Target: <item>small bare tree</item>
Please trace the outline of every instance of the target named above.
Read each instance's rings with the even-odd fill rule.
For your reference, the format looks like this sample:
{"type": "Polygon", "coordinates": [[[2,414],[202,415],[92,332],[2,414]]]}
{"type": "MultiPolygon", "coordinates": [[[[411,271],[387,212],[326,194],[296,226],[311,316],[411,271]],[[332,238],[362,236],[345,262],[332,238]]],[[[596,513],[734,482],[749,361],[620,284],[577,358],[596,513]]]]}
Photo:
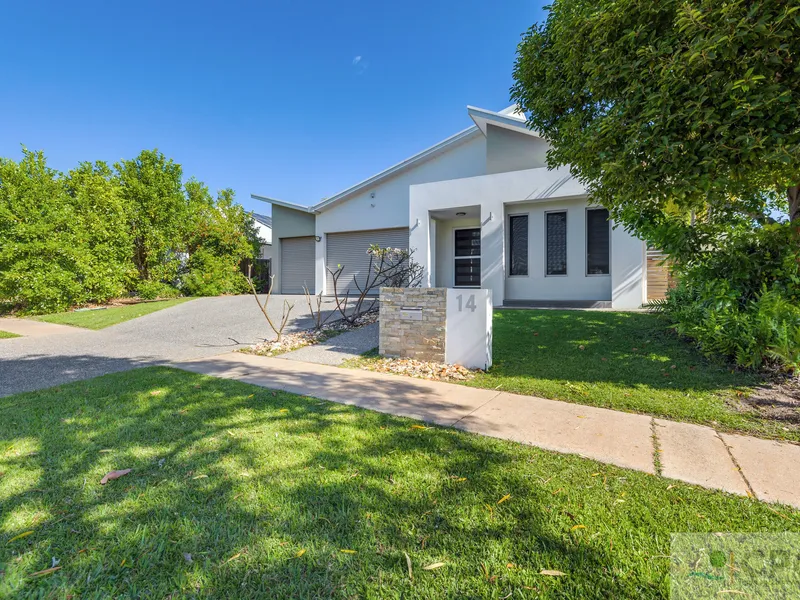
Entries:
{"type": "Polygon", "coordinates": [[[252,293],[260,309],[277,338],[276,341],[280,342],[282,338],[283,332],[288,322],[291,312],[294,307],[294,303],[289,303],[289,300],[284,299],[282,314],[280,321],[277,326],[269,315],[268,308],[274,284],[274,280],[275,276],[271,274],[269,286],[264,303],[262,304],[252,278],[252,266],[248,266],[248,274],[246,278],[252,293]]]}
{"type": "Polygon", "coordinates": [[[323,320],[322,315],[322,292],[316,295],[311,294],[307,286],[303,286],[305,297],[314,325],[314,331],[320,331],[334,313],[334,311],[329,311],[323,320]]]}
{"type": "Polygon", "coordinates": [[[369,257],[369,265],[363,281],[359,281],[357,277],[353,276],[353,284],[358,292],[348,313],[348,307],[351,297],[351,288],[341,289],[340,280],[344,270],[344,265],[337,265],[336,269],[327,268],[332,277],[333,291],[336,305],[344,321],[354,325],[357,319],[374,308],[378,300],[374,293],[382,287],[418,287],[421,282],[424,268],[413,259],[414,250],[394,248],[382,248],[377,245],[371,245],[368,251],[369,257]]]}

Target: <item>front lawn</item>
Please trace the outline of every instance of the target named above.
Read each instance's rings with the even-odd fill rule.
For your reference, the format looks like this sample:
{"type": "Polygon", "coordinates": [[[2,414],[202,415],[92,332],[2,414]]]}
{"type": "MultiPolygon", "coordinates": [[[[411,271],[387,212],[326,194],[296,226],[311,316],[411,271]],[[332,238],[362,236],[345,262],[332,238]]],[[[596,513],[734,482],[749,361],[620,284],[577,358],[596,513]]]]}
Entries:
{"type": "Polygon", "coordinates": [[[146,302],[121,306],[114,306],[102,309],[50,314],[31,317],[36,320],[97,330],[111,326],[180,304],[190,299],[188,298],[177,298],[162,301],[146,302]]]}
{"type": "MultiPolygon", "coordinates": [[[[749,401],[748,397],[763,380],[755,374],[733,369],[724,363],[709,361],[689,344],[667,330],[667,324],[656,314],[594,311],[545,310],[497,310],[493,320],[493,367],[486,373],[479,373],[464,385],[648,414],[675,420],[694,422],[722,429],[800,442],[800,399],[794,406],[772,399],[749,401]]],[[[347,364],[367,369],[379,359],[375,352],[347,364]]]]}
{"type": "Polygon", "coordinates": [[[4,339],[20,337],[19,335],[13,333],[0,330],[0,339],[4,339]]]}
{"type": "Polygon", "coordinates": [[[0,399],[0,597],[427,598],[667,598],[670,532],[754,531],[800,531],[798,512],[589,461],[364,410],[165,368],[148,368],[0,399]],[[101,487],[99,480],[109,471],[130,468],[132,472],[101,487]],[[540,574],[542,570],[561,571],[563,576],[540,574]]]}

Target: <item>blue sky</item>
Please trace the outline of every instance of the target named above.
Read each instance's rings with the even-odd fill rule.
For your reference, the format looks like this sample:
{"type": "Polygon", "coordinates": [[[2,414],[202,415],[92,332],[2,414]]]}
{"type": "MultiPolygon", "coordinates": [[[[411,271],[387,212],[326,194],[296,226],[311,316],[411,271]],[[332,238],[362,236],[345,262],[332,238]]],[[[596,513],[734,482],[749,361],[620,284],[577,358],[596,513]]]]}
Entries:
{"type": "Polygon", "coordinates": [[[313,204],[433,144],[471,124],[464,108],[468,104],[496,110],[507,106],[516,45],[522,32],[544,17],[543,1],[510,0],[497,4],[467,0],[416,0],[394,3],[377,1],[241,2],[82,2],[15,2],[4,7],[0,54],[0,156],[19,159],[21,145],[44,150],[52,167],[66,171],[84,159],[114,161],[135,156],[141,149],[156,147],[183,165],[185,176],[195,175],[214,190],[230,186],[245,207],[268,213],[267,206],[248,197],[253,192],[303,204],[313,204]]]}

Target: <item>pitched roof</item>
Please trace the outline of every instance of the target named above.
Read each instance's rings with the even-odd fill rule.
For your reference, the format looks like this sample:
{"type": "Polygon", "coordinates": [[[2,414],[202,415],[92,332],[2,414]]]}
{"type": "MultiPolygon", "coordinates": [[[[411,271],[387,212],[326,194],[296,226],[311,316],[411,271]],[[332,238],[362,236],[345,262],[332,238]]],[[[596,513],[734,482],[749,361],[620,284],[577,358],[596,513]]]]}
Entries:
{"type": "Polygon", "coordinates": [[[270,216],[263,215],[253,212],[251,214],[254,220],[263,225],[267,227],[272,227],[272,217],[270,216]]]}
{"type": "Polygon", "coordinates": [[[499,112],[495,112],[468,106],[468,111],[475,124],[416,154],[332,196],[324,199],[320,202],[311,206],[305,206],[251,193],[251,198],[304,212],[316,213],[333,204],[344,200],[359,192],[364,190],[443,153],[452,147],[465,142],[481,134],[486,135],[485,118],[503,126],[513,126],[533,135],[539,135],[526,128],[524,115],[519,112],[518,106],[512,105],[499,112]]]}

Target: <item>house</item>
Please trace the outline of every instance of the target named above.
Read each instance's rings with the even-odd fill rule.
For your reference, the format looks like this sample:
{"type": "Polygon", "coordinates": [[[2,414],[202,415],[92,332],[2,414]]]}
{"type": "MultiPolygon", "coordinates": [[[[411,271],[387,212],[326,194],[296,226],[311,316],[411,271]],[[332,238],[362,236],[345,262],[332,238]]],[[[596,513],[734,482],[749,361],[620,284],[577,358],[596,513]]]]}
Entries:
{"type": "Polygon", "coordinates": [[[244,261],[240,266],[244,274],[252,277],[257,291],[260,293],[266,293],[269,289],[271,281],[273,248],[272,239],[272,217],[254,213],[250,213],[252,224],[256,230],[260,239],[264,241],[261,245],[259,256],[253,261],[244,261]]]}
{"type": "Polygon", "coordinates": [[[589,203],[585,187],[565,168],[550,170],[546,165],[547,141],[526,127],[524,116],[513,106],[498,112],[467,106],[473,125],[429,148],[337,194],[309,207],[255,194],[251,197],[271,204],[273,232],[278,241],[272,256],[277,291],[286,294],[302,293],[304,286],[327,295],[332,293],[332,279],[328,270],[343,265],[345,273],[341,281],[351,281],[353,276],[362,276],[368,267],[367,247],[371,244],[415,249],[415,259],[424,266],[423,287],[479,287],[491,289],[494,306],[597,306],[624,309],[641,307],[647,296],[646,249],[643,242],[609,222],[607,210],[589,203]]]}
{"type": "Polygon", "coordinates": [[[272,217],[263,215],[253,212],[251,215],[253,224],[257,231],[259,236],[265,243],[261,245],[261,249],[259,257],[260,260],[271,260],[273,252],[272,237],[272,217]]]}

